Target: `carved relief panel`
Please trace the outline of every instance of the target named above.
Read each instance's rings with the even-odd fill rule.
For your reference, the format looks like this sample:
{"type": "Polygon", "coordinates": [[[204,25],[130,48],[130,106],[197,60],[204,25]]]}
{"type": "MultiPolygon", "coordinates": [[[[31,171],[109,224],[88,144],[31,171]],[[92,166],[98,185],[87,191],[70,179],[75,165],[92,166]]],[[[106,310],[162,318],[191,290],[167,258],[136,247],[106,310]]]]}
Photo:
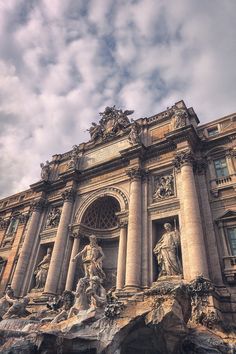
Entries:
{"type": "Polygon", "coordinates": [[[158,175],[154,176],[153,187],[153,201],[157,201],[166,199],[174,196],[175,194],[175,186],[174,177],[173,173],[164,173],[166,174],[158,175]]]}
{"type": "Polygon", "coordinates": [[[61,208],[57,207],[52,207],[48,214],[46,222],[46,226],[45,227],[46,229],[53,228],[57,227],[59,223],[61,214],[61,208]]]}

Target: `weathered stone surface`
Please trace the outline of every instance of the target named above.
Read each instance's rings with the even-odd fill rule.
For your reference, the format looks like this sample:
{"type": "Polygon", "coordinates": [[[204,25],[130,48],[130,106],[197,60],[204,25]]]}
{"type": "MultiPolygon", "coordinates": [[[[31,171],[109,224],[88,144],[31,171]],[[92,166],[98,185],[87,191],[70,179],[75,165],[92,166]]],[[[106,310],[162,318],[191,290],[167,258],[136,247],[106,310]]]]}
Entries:
{"type": "Polygon", "coordinates": [[[91,353],[112,354],[116,353],[125,354],[158,353],[162,354],[209,353],[233,353],[234,344],[233,340],[234,334],[227,335],[222,332],[214,332],[200,325],[189,322],[191,318],[191,305],[192,301],[188,286],[181,282],[156,282],[150,290],[125,299],[122,309],[118,317],[109,318],[104,315],[104,309],[98,308],[93,311],[80,311],[79,314],[59,323],[43,323],[39,321],[26,319],[14,319],[4,320],[0,322],[1,345],[0,352],[5,354],[42,353],[46,354],[57,353],[91,353]]]}

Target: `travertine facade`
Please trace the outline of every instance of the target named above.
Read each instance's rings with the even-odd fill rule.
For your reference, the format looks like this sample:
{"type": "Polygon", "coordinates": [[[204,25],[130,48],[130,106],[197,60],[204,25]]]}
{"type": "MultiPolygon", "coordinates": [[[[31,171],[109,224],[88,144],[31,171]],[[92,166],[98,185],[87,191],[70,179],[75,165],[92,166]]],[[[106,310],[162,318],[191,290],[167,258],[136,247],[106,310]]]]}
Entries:
{"type": "Polygon", "coordinates": [[[74,146],[70,152],[53,156],[51,161],[41,165],[42,171],[40,180],[32,185],[29,190],[11,196],[0,201],[0,265],[1,293],[11,284],[16,296],[22,297],[28,294],[32,300],[43,299],[52,294],[60,294],[65,290],[75,290],[78,280],[84,276],[83,263],[79,256],[75,263],[74,258],[88,243],[90,235],[95,234],[104,253],[103,268],[106,275],[102,285],[107,290],[114,286],[121,294],[138,292],[148,288],[156,281],[179,279],[190,281],[200,275],[211,280],[215,287],[212,293],[212,306],[218,310],[221,316],[231,322],[236,318],[236,113],[203,125],[198,125],[199,121],[193,109],[185,106],[184,101],[179,101],[171,108],[154,116],[130,121],[128,116],[134,112],[117,110],[109,107],[101,115],[100,124],[94,124],[90,129],[91,141],[74,146]]]}

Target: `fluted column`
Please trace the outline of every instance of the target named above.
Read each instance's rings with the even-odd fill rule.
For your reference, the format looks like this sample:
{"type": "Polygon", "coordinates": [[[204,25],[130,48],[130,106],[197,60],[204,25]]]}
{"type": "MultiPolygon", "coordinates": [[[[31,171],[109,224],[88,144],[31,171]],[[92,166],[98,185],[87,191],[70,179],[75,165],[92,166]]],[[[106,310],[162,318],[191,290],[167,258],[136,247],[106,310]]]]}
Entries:
{"type": "Polygon", "coordinates": [[[16,296],[19,296],[25,277],[32,252],[34,243],[35,243],[35,239],[38,229],[42,209],[44,205],[44,200],[40,199],[32,203],[32,214],[30,222],[23,244],[22,249],[20,253],[15,272],[11,285],[14,290],[16,296]]]}
{"type": "Polygon", "coordinates": [[[68,226],[70,222],[73,205],[74,198],[74,194],[75,194],[73,189],[67,189],[62,193],[62,197],[64,201],[61,215],[60,220],[58,227],[53,250],[47,278],[45,286],[44,293],[55,294],[57,293],[58,284],[61,272],[61,269],[64,257],[66,247],[67,243],[68,233],[68,226]]]}
{"type": "Polygon", "coordinates": [[[119,290],[123,288],[125,284],[125,277],[126,259],[127,239],[127,222],[120,222],[120,235],[119,242],[118,255],[117,270],[117,274],[116,289],[119,290]]]}
{"type": "Polygon", "coordinates": [[[65,291],[66,290],[72,291],[73,290],[73,286],[75,271],[77,264],[76,262],[72,262],[72,260],[76,255],[79,251],[80,243],[80,238],[78,233],[74,233],[73,236],[74,238],[72,250],[70,260],[67,276],[66,283],[65,291]]]}
{"type": "Polygon", "coordinates": [[[193,157],[190,151],[187,150],[179,153],[176,157],[175,164],[176,168],[180,171],[181,175],[182,190],[181,197],[181,204],[183,208],[183,212],[184,224],[182,229],[185,235],[184,236],[188,243],[188,254],[190,274],[190,278],[192,279],[199,275],[204,275],[202,276],[208,277],[208,267],[205,248],[201,218],[198,198],[196,188],[193,170],[193,157]]]}
{"type": "Polygon", "coordinates": [[[140,288],[141,282],[141,232],[142,228],[141,215],[141,171],[138,169],[131,169],[128,173],[131,179],[130,184],[130,202],[129,206],[128,229],[127,249],[126,268],[126,277],[125,286],[127,290],[136,290],[140,288]]]}

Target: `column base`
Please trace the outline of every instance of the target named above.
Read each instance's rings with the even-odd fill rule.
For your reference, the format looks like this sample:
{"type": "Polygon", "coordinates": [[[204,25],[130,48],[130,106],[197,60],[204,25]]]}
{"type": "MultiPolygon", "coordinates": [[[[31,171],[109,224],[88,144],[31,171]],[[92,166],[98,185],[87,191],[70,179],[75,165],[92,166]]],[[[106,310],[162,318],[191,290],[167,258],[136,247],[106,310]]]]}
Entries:
{"type": "Polygon", "coordinates": [[[127,292],[131,292],[136,293],[141,291],[141,290],[140,286],[134,285],[126,285],[123,290],[123,291],[127,292]]]}

